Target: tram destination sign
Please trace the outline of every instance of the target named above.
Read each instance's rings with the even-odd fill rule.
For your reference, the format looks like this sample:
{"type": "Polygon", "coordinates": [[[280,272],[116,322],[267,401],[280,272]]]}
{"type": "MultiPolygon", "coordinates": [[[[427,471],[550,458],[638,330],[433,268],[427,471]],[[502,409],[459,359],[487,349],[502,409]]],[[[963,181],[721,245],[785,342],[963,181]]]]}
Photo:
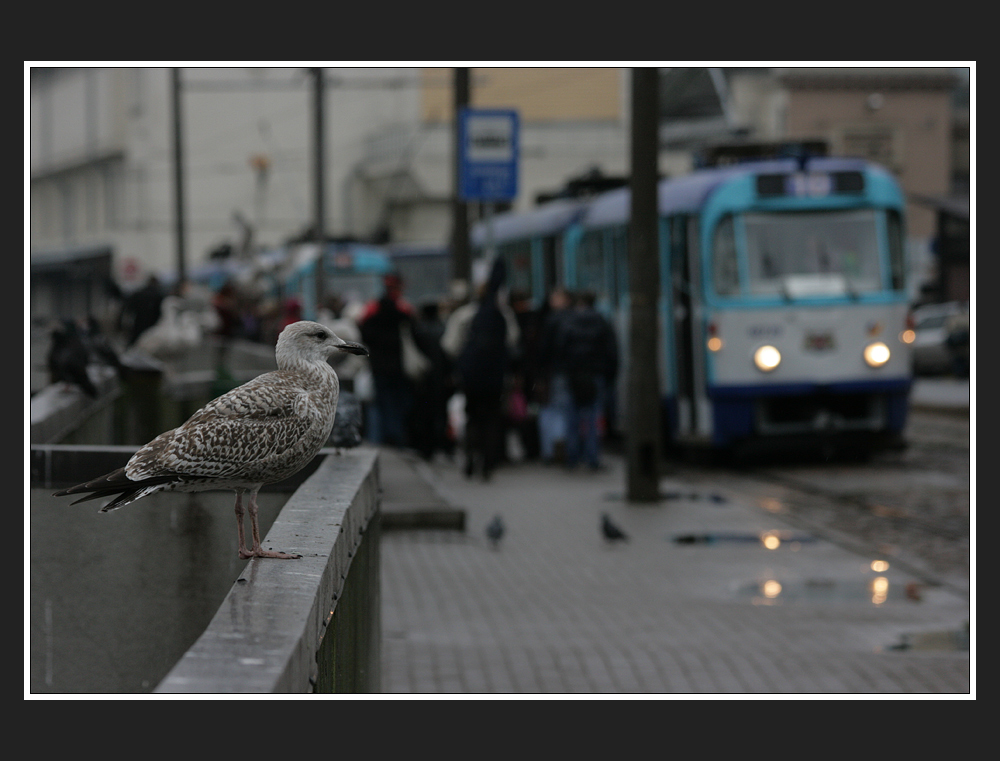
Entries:
{"type": "Polygon", "coordinates": [[[519,115],[515,110],[462,108],[459,113],[459,140],[460,152],[459,175],[459,188],[461,199],[469,201],[491,201],[512,200],[517,194],[519,146],[519,115]]]}

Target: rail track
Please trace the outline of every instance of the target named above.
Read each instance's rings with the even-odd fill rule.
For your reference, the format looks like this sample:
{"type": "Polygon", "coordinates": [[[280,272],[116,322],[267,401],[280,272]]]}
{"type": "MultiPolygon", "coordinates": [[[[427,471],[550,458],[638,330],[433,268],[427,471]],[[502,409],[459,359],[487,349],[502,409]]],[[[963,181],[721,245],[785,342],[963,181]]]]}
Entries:
{"type": "Polygon", "coordinates": [[[891,557],[930,584],[943,584],[968,590],[971,542],[971,469],[970,422],[967,416],[916,410],[911,413],[905,448],[877,453],[864,463],[838,459],[786,462],[773,461],[742,467],[708,467],[684,463],[675,465],[674,475],[685,481],[723,489],[753,500],[762,509],[787,522],[859,551],[891,557]]]}

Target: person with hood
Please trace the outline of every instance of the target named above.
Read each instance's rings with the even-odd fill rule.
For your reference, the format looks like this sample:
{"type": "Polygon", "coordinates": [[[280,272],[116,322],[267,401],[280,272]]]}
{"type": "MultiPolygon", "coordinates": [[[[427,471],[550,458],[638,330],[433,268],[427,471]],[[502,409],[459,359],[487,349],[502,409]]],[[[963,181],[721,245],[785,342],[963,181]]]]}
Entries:
{"type": "Polygon", "coordinates": [[[516,318],[501,306],[500,291],[506,279],[506,269],[503,259],[496,258],[487,281],[483,286],[478,301],[453,313],[446,328],[442,344],[456,359],[458,386],[465,397],[466,427],[464,441],[466,458],[465,475],[470,478],[478,468],[484,480],[490,478],[500,459],[502,449],[503,405],[506,378],[512,349],[519,342],[516,318]]]}

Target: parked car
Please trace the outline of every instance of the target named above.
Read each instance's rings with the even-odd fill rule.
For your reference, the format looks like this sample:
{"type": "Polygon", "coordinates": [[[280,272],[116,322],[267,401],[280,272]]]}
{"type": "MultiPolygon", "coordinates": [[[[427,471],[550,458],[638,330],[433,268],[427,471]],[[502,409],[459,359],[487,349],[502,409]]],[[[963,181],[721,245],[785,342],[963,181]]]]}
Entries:
{"type": "Polygon", "coordinates": [[[917,375],[931,375],[948,373],[962,370],[961,366],[956,366],[956,350],[963,351],[960,331],[965,330],[965,372],[967,373],[969,314],[968,303],[950,302],[938,304],[932,304],[916,308],[912,314],[915,336],[912,347],[913,372],[917,375]],[[952,339],[949,345],[949,335],[952,339]]]}

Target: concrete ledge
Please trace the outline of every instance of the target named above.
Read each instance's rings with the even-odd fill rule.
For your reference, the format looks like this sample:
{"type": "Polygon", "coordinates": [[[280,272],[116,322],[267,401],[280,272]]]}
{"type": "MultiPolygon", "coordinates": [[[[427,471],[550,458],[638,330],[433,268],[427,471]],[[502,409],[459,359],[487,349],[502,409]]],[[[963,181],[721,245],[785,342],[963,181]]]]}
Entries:
{"type": "Polygon", "coordinates": [[[433,488],[427,467],[416,455],[389,448],[382,448],[380,452],[380,470],[382,491],[381,526],[383,530],[440,529],[464,531],[466,524],[466,511],[451,505],[433,488]]]}
{"type": "Polygon", "coordinates": [[[362,448],[327,457],[286,503],[263,543],[267,547],[302,554],[301,560],[250,560],[207,629],[156,688],[156,693],[300,693],[313,691],[318,684],[331,685],[333,676],[321,673],[317,658],[332,625],[350,571],[375,575],[352,601],[361,641],[352,644],[337,642],[338,674],[343,671],[345,649],[354,654],[350,683],[355,691],[377,691],[379,651],[377,550],[379,498],[378,452],[372,448],[362,448]],[[365,541],[366,569],[352,568],[352,563],[359,555],[365,541]]]}
{"type": "Polygon", "coordinates": [[[78,428],[87,420],[108,408],[122,394],[120,385],[112,368],[93,366],[88,372],[98,391],[98,397],[93,400],[77,387],[64,384],[52,384],[33,395],[30,400],[30,442],[39,444],[59,441],[78,428]]]}
{"type": "Polygon", "coordinates": [[[466,526],[465,511],[451,508],[433,508],[395,507],[382,513],[382,530],[436,529],[443,529],[464,531],[466,526]]]}

